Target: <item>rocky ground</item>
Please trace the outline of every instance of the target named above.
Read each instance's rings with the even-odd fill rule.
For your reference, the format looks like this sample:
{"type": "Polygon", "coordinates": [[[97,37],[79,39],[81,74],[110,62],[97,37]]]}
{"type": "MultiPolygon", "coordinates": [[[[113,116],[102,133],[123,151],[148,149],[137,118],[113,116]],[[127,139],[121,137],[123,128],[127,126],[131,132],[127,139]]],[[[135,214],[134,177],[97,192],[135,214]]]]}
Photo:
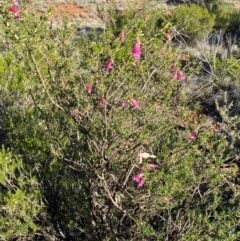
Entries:
{"type": "MultiPolygon", "coordinates": [[[[53,25],[60,25],[62,20],[63,16],[68,16],[71,22],[77,23],[81,26],[90,26],[95,28],[104,26],[104,24],[98,15],[97,10],[97,5],[102,5],[107,7],[112,1],[118,9],[123,9],[127,8],[129,4],[136,4],[136,6],[141,6],[141,4],[147,4],[152,1],[155,5],[161,6],[167,8],[171,7],[171,5],[167,4],[167,0],[157,0],[153,1],[141,0],[36,0],[29,0],[28,9],[31,13],[32,12],[39,14],[45,13],[49,8],[53,8],[53,13],[49,16],[49,21],[51,21],[53,25]]],[[[221,0],[224,2],[232,6],[240,9],[240,0],[221,0]]]]}
{"type": "MultiPolygon", "coordinates": [[[[38,14],[42,14],[46,12],[49,8],[53,8],[53,13],[49,16],[49,21],[51,21],[54,26],[60,25],[64,16],[68,16],[70,22],[75,23],[79,23],[80,26],[85,26],[97,28],[100,27],[104,27],[104,22],[99,18],[97,10],[97,5],[106,6],[106,7],[110,4],[110,0],[54,0],[56,1],[50,0],[40,0],[36,1],[34,0],[30,0],[28,6],[28,11],[33,12],[38,14]]],[[[122,10],[126,8],[129,4],[133,4],[135,3],[140,6],[144,1],[140,0],[118,0],[114,2],[116,8],[122,10]]]]}
{"type": "Polygon", "coordinates": [[[224,3],[228,4],[233,7],[240,9],[240,0],[223,0],[224,3]]]}

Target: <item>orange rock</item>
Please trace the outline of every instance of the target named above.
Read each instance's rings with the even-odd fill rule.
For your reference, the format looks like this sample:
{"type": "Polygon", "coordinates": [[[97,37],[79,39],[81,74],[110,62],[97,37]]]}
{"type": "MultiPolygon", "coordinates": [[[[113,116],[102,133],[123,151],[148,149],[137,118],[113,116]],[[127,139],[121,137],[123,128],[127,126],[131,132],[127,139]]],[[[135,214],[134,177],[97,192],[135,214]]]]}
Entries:
{"type": "Polygon", "coordinates": [[[88,14],[89,13],[87,9],[83,9],[75,5],[71,4],[61,4],[57,6],[53,3],[52,2],[48,4],[48,8],[54,7],[54,12],[49,16],[49,20],[51,21],[56,17],[62,17],[67,16],[71,19],[72,18],[80,17],[80,14],[84,13],[84,12],[88,14]]]}

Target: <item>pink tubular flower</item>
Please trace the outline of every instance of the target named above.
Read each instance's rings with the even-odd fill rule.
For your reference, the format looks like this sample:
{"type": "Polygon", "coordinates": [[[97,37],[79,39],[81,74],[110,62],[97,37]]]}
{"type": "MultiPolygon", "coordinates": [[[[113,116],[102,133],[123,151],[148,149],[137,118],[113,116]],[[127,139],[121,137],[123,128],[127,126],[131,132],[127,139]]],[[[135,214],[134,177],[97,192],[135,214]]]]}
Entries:
{"type": "Polygon", "coordinates": [[[105,67],[106,71],[109,72],[112,68],[113,70],[112,61],[111,59],[110,59],[106,62],[105,67]]]}
{"type": "Polygon", "coordinates": [[[127,102],[126,100],[121,100],[120,103],[121,106],[124,107],[126,106],[127,102]]]}
{"type": "Polygon", "coordinates": [[[141,56],[142,52],[141,51],[140,44],[140,40],[139,41],[138,39],[134,45],[133,49],[131,53],[132,55],[135,59],[139,59],[141,56]]]}
{"type": "Polygon", "coordinates": [[[121,41],[124,41],[125,39],[125,35],[124,31],[121,31],[120,36],[121,41]]]}
{"type": "Polygon", "coordinates": [[[134,109],[140,108],[139,107],[139,103],[134,99],[132,99],[131,102],[132,104],[134,109]]]}
{"type": "Polygon", "coordinates": [[[18,12],[14,14],[16,19],[21,19],[21,14],[22,13],[18,12]]]}
{"type": "Polygon", "coordinates": [[[19,11],[19,9],[18,8],[14,6],[11,6],[7,9],[10,11],[14,13],[18,13],[19,11]]]}
{"type": "Polygon", "coordinates": [[[156,106],[157,109],[161,108],[161,106],[162,106],[159,102],[156,106]]]}
{"type": "Polygon", "coordinates": [[[97,78],[95,78],[95,83],[98,84],[100,80],[97,78]]]}
{"type": "Polygon", "coordinates": [[[99,101],[100,106],[104,106],[107,102],[104,97],[101,97],[99,101]]]}
{"type": "Polygon", "coordinates": [[[156,169],[157,167],[157,165],[152,163],[149,163],[148,166],[150,169],[156,169]]]}
{"type": "Polygon", "coordinates": [[[170,204],[171,201],[170,200],[167,196],[165,199],[164,197],[164,202],[165,200],[166,204],[170,204]]]}
{"type": "Polygon", "coordinates": [[[77,113],[72,116],[77,120],[78,118],[79,120],[80,115],[77,113]]]}
{"type": "Polygon", "coordinates": [[[133,180],[137,182],[138,183],[138,187],[142,187],[144,184],[143,173],[139,173],[139,174],[134,175],[133,180]]]}
{"type": "Polygon", "coordinates": [[[185,75],[184,74],[182,71],[173,71],[172,76],[173,79],[184,80],[185,79],[185,75]]]}
{"type": "Polygon", "coordinates": [[[172,78],[175,79],[179,78],[178,77],[177,71],[174,71],[172,74],[172,78]]]}
{"type": "Polygon", "coordinates": [[[183,72],[181,71],[179,71],[178,74],[178,79],[180,80],[184,80],[185,78],[185,76],[183,72]]]}
{"type": "Polygon", "coordinates": [[[144,184],[144,179],[140,179],[140,181],[138,183],[138,187],[142,187],[144,184]]]}
{"type": "Polygon", "coordinates": [[[14,6],[11,6],[7,9],[11,12],[13,12],[16,19],[21,19],[21,14],[18,8],[14,6]]]}
{"type": "Polygon", "coordinates": [[[19,5],[19,1],[17,0],[12,0],[13,4],[17,6],[19,5]]]}
{"type": "Polygon", "coordinates": [[[6,40],[5,43],[5,47],[8,48],[9,48],[10,43],[6,40]]]}
{"type": "Polygon", "coordinates": [[[137,182],[140,182],[141,178],[142,180],[143,174],[141,173],[134,175],[133,180],[137,182]]]}
{"type": "Polygon", "coordinates": [[[88,84],[86,88],[86,91],[90,94],[92,91],[92,85],[88,84]]]}
{"type": "Polygon", "coordinates": [[[196,131],[192,131],[188,136],[187,139],[191,141],[194,141],[196,139],[197,133],[196,131]]]}

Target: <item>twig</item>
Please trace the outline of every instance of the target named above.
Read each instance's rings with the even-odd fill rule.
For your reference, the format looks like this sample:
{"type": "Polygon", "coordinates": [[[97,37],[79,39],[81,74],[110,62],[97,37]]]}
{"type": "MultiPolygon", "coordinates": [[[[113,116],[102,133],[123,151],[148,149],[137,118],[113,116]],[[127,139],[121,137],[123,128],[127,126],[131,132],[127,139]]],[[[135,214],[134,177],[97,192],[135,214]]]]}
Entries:
{"type": "Polygon", "coordinates": [[[123,211],[121,207],[118,206],[118,205],[114,200],[107,185],[106,181],[104,177],[104,174],[102,174],[102,176],[97,175],[99,179],[101,179],[103,182],[104,188],[106,192],[107,192],[110,199],[114,205],[116,207],[120,210],[123,211]]]}
{"type": "Polygon", "coordinates": [[[42,76],[38,67],[35,59],[32,53],[30,53],[31,58],[33,62],[37,73],[41,83],[42,84],[45,91],[46,91],[47,95],[52,103],[53,104],[64,112],[63,106],[62,108],[58,103],[57,103],[54,101],[47,88],[45,84],[45,82],[42,76]]]}
{"type": "Polygon", "coordinates": [[[135,166],[135,163],[133,163],[133,164],[125,179],[124,183],[123,183],[122,187],[123,189],[126,184],[129,178],[129,177],[131,174],[135,166]]]}
{"type": "Polygon", "coordinates": [[[0,237],[2,241],[7,241],[1,234],[0,237]]]}
{"type": "Polygon", "coordinates": [[[158,70],[154,69],[145,83],[141,91],[142,94],[143,92],[143,91],[147,85],[154,73],[158,72],[156,71],[158,70]]]}

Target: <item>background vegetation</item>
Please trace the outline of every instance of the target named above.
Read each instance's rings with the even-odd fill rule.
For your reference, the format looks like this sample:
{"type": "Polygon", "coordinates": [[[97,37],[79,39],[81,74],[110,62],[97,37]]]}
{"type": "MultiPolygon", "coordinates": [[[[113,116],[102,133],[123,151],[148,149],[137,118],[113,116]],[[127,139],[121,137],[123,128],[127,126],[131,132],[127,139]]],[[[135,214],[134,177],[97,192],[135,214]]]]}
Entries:
{"type": "Polygon", "coordinates": [[[164,9],[150,8],[136,9],[135,5],[127,11],[119,13],[111,4],[107,12],[109,21],[101,38],[94,30],[91,36],[75,37],[76,26],[69,26],[66,19],[63,29],[51,30],[47,21],[47,16],[33,16],[25,11],[24,4],[16,7],[19,11],[12,11],[13,2],[7,0],[1,8],[1,36],[3,43],[0,56],[0,121],[1,133],[0,172],[0,240],[7,240],[198,240],[223,240],[236,241],[240,239],[240,227],[238,222],[240,214],[238,138],[239,118],[237,111],[239,80],[239,53],[231,54],[235,41],[225,42],[226,38],[233,40],[238,22],[237,12],[216,2],[211,2],[204,5],[182,5],[169,14],[164,9]],[[201,59],[188,51],[188,47],[194,46],[204,37],[214,33],[218,37],[215,43],[204,42],[211,50],[203,53],[201,59]],[[226,36],[217,31],[223,31],[226,36]]]}

